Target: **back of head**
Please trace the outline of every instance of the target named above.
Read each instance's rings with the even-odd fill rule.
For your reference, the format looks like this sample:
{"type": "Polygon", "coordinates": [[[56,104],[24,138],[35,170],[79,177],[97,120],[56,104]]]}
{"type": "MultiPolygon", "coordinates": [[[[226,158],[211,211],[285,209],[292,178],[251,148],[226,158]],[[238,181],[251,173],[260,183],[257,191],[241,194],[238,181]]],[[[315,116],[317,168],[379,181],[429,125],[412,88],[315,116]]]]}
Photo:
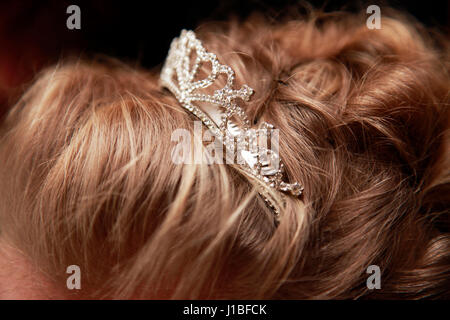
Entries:
{"type": "Polygon", "coordinates": [[[273,226],[269,209],[249,181],[231,166],[202,164],[180,165],[172,161],[174,130],[187,129],[199,143],[191,145],[196,153],[207,147],[193,132],[194,117],[183,110],[175,98],[158,84],[158,72],[131,68],[115,61],[69,61],[43,71],[11,111],[3,125],[0,146],[0,226],[3,241],[17,248],[58,287],[65,288],[66,267],[73,264],[80,266],[83,276],[82,296],[94,298],[291,298],[298,299],[375,297],[393,298],[449,297],[450,268],[449,199],[450,180],[448,123],[449,85],[447,41],[439,44],[432,41],[421,27],[396,14],[383,18],[382,30],[367,30],[363,15],[311,13],[307,17],[274,23],[256,15],[242,23],[205,24],[196,32],[207,49],[235,71],[237,84],[250,84],[256,92],[245,108],[254,125],[267,121],[280,130],[280,153],[288,175],[294,181],[301,181],[305,190],[301,199],[287,198],[279,226],[273,226]],[[366,268],[377,264],[383,272],[382,290],[368,291],[366,268]]]}

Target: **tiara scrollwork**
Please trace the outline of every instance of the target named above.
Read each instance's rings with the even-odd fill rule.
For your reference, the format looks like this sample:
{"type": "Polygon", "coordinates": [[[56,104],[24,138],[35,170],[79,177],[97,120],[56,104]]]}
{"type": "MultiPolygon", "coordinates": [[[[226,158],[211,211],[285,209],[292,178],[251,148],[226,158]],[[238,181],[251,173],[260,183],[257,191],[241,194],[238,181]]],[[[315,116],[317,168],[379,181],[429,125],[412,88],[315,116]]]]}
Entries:
{"type": "Polygon", "coordinates": [[[271,134],[274,128],[270,123],[262,123],[262,130],[252,129],[248,117],[237,101],[247,102],[255,91],[247,85],[243,85],[240,89],[234,89],[235,74],[231,67],[219,63],[215,54],[207,52],[200,41],[196,37],[194,32],[183,30],[179,38],[173,40],[160,76],[161,85],[171,91],[183,107],[198,118],[227,149],[236,149],[236,143],[246,146],[238,150],[238,158],[243,160],[238,167],[259,184],[258,191],[274,213],[276,222],[280,221],[280,210],[269,190],[277,190],[293,196],[298,196],[302,194],[303,188],[298,182],[288,183],[284,181],[284,167],[279,156],[278,151],[260,144],[260,135],[271,134]],[[226,75],[226,82],[224,86],[210,94],[200,91],[206,88],[212,86],[220,75],[226,75]],[[204,79],[196,80],[200,67],[204,63],[211,63],[211,72],[204,79]],[[198,104],[194,102],[203,102],[202,107],[198,104]]]}

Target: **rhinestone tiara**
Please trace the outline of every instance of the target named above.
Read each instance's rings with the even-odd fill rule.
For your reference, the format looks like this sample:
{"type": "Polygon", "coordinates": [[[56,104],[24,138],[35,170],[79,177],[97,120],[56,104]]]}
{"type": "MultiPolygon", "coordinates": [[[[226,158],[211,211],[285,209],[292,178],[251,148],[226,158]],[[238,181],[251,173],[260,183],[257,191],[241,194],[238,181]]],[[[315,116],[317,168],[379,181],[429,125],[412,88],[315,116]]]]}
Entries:
{"type": "Polygon", "coordinates": [[[272,139],[278,137],[272,124],[265,122],[256,130],[251,128],[249,119],[236,100],[240,99],[243,103],[249,100],[254,91],[248,85],[243,85],[239,90],[233,89],[235,74],[231,67],[219,63],[215,54],[207,52],[193,31],[182,30],[180,37],[173,40],[160,76],[160,84],[172,92],[183,107],[202,121],[220,143],[228,150],[237,151],[237,158],[243,160],[238,163],[238,169],[257,183],[259,193],[273,211],[275,216],[275,221],[279,223],[280,211],[272,191],[276,190],[289,195],[298,197],[302,194],[303,188],[298,182],[288,183],[283,180],[284,170],[278,151],[261,144],[261,135],[267,142],[268,135],[272,139]],[[200,91],[214,84],[220,75],[226,75],[226,85],[214,91],[212,95],[200,91]],[[211,73],[203,79],[197,80],[199,69],[203,63],[211,63],[211,73]],[[202,108],[198,103],[194,106],[194,102],[201,102],[202,108]],[[238,145],[243,147],[237,149],[238,145]]]}

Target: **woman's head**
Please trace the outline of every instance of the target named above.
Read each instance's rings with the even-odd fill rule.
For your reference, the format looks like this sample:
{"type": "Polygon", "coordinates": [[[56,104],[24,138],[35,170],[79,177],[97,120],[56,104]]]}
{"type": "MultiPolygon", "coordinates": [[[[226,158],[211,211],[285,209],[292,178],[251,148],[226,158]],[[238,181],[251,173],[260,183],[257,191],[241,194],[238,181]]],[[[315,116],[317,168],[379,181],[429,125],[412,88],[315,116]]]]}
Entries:
{"type": "Polygon", "coordinates": [[[64,62],[43,72],[11,111],[3,125],[0,147],[0,228],[3,241],[22,251],[31,264],[39,266],[56,287],[65,288],[67,265],[80,265],[84,285],[80,295],[84,297],[161,298],[322,298],[387,297],[442,297],[448,294],[450,265],[449,204],[448,106],[449,100],[448,49],[444,44],[433,43],[419,27],[399,16],[385,17],[380,30],[369,30],[362,15],[313,13],[309,17],[277,23],[255,16],[243,23],[206,24],[196,31],[206,48],[235,71],[237,85],[248,84],[256,91],[245,110],[254,126],[266,121],[279,129],[280,154],[290,179],[302,182],[305,190],[301,200],[288,198],[277,228],[272,222],[269,209],[248,180],[231,166],[198,164],[184,165],[174,163],[172,132],[181,128],[193,133],[195,118],[184,110],[173,95],[158,84],[158,70],[146,71],[109,60],[64,62]],[[371,291],[366,288],[366,268],[375,264],[382,269],[382,290],[371,291]]]}

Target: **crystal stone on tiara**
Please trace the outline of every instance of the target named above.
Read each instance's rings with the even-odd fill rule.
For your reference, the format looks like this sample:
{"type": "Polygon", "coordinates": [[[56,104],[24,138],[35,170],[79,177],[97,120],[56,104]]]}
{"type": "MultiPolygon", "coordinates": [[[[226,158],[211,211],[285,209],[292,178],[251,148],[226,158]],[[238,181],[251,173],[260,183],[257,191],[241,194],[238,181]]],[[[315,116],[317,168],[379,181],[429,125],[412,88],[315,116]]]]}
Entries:
{"type": "MultiPolygon", "coordinates": [[[[196,37],[193,31],[182,30],[180,37],[172,41],[169,52],[161,72],[160,79],[161,84],[172,92],[183,107],[200,119],[212,133],[226,148],[234,150],[237,141],[246,143],[249,148],[240,150],[239,157],[244,160],[238,167],[257,182],[259,186],[258,191],[266,202],[273,210],[277,221],[279,217],[279,211],[275,201],[268,190],[278,190],[296,196],[302,195],[303,188],[298,182],[292,183],[283,182],[283,167],[277,150],[269,149],[265,146],[258,144],[260,130],[255,130],[250,127],[250,121],[241,107],[237,104],[236,100],[249,101],[254,90],[245,84],[238,90],[233,89],[235,74],[233,70],[228,66],[220,64],[215,54],[207,52],[201,43],[196,37]],[[221,74],[226,75],[227,79],[225,86],[214,91],[212,95],[198,91],[212,85],[221,74]],[[205,79],[195,80],[202,63],[211,63],[211,72],[205,79]],[[202,107],[192,104],[196,102],[205,102],[202,107]]],[[[262,123],[263,134],[270,134],[273,130],[273,126],[268,123],[262,123]]]]}

